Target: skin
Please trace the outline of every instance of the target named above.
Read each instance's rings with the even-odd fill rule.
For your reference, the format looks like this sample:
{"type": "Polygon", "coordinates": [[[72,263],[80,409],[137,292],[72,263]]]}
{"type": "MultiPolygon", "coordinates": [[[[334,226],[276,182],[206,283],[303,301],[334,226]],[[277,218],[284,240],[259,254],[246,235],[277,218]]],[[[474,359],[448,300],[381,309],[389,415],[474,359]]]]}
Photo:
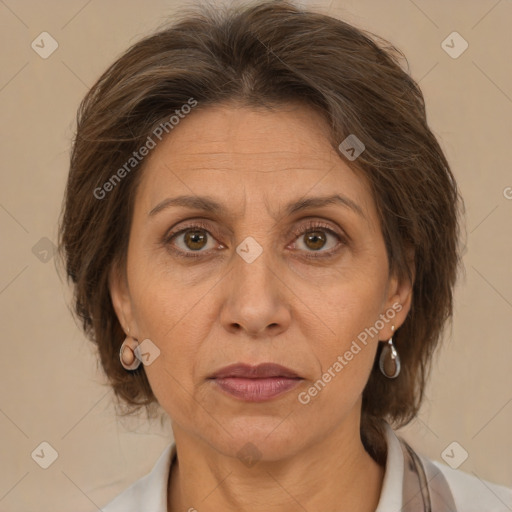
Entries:
{"type": "Polygon", "coordinates": [[[410,308],[412,284],[389,275],[387,255],[374,202],[366,181],[329,145],[326,122],[308,106],[288,105],[272,111],[226,104],[193,111],[146,158],[142,180],[136,196],[125,277],[111,272],[110,287],[113,303],[121,325],[138,341],[148,338],[160,349],[160,356],[144,368],[156,398],[171,419],[179,460],[171,469],[168,511],[244,511],[258,512],[307,510],[373,512],[379,501],[384,471],[365,450],[359,434],[362,393],[369,377],[379,341],[387,341],[405,319],[410,308]],[[208,377],[222,367],[238,362],[250,363],[275,362],[292,369],[303,378],[298,387],[266,402],[249,403],[224,394],[208,377]],[[403,308],[306,406],[298,401],[298,394],[313,385],[362,332],[398,303],[403,308]],[[164,199],[181,195],[210,196],[227,208],[227,215],[172,205],[150,217],[149,212],[164,199]],[[312,208],[289,215],[282,213],[287,202],[335,193],[344,194],[360,207],[364,217],[341,203],[312,208]],[[208,226],[198,244],[182,233],[165,245],[165,235],[194,225],[199,219],[208,226]],[[248,264],[235,250],[250,235],[263,249],[262,255],[248,264]],[[259,462],[248,468],[236,453],[249,442],[259,449],[259,462]],[[341,240],[318,227],[320,241],[307,241],[308,220],[321,222],[341,236],[341,240]],[[198,258],[180,257],[170,249],[197,254],[198,258]],[[333,248],[332,256],[321,257],[333,248]]]}

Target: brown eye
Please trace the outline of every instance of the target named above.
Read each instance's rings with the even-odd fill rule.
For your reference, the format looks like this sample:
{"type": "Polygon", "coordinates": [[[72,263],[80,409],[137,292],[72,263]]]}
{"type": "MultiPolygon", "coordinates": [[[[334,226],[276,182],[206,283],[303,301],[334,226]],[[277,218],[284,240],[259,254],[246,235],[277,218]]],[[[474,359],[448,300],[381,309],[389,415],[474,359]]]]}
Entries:
{"type": "Polygon", "coordinates": [[[322,248],[325,244],[327,239],[326,234],[321,231],[310,231],[304,235],[305,239],[305,243],[310,249],[314,250],[318,250],[322,248]]]}
{"type": "Polygon", "coordinates": [[[294,232],[295,240],[293,248],[303,253],[305,257],[312,258],[317,258],[334,256],[342,247],[347,245],[347,240],[345,236],[339,233],[329,226],[317,221],[311,221],[299,228],[294,232]]]}
{"type": "Polygon", "coordinates": [[[168,247],[175,255],[186,257],[199,257],[207,254],[211,254],[212,250],[216,247],[223,248],[222,244],[216,244],[215,239],[209,230],[209,227],[199,221],[191,225],[187,226],[180,230],[171,233],[165,236],[162,241],[164,245],[168,247]]]}
{"type": "Polygon", "coordinates": [[[189,230],[184,233],[183,241],[187,248],[194,250],[200,250],[206,245],[207,237],[204,230],[189,230]]]}
{"type": "Polygon", "coordinates": [[[342,241],[342,237],[330,229],[326,228],[318,229],[308,230],[310,231],[302,231],[298,236],[297,240],[294,245],[296,249],[306,252],[312,253],[317,252],[323,254],[331,253],[332,251],[337,249],[342,241]]]}

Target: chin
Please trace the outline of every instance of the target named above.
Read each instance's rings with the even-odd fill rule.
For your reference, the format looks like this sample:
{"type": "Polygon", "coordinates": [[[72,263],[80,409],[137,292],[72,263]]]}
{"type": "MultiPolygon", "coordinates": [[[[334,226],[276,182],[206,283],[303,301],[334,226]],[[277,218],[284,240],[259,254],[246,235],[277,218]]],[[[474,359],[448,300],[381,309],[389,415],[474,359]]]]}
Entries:
{"type": "Polygon", "coordinates": [[[224,421],[225,428],[231,435],[226,434],[210,440],[211,445],[220,452],[228,456],[238,458],[249,467],[256,461],[276,461],[290,457],[305,443],[304,434],[300,432],[295,423],[291,423],[279,416],[258,417],[250,416],[236,418],[229,422],[224,421]]]}

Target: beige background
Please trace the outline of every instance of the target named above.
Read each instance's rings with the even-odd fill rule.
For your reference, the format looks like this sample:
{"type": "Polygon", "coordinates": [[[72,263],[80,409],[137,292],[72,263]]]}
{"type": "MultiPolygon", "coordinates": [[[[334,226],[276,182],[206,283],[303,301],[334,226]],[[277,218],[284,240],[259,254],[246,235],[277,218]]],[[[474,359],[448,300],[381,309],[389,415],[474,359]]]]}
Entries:
{"type": "MultiPolygon", "coordinates": [[[[86,341],[68,311],[69,290],[60,281],[52,258],[41,262],[49,241],[57,242],[57,222],[66,178],[70,141],[73,134],[76,109],[87,89],[125,48],[157,27],[178,6],[178,2],[94,0],[54,1],[0,0],[0,26],[2,34],[0,81],[1,178],[0,201],[1,255],[0,278],[1,349],[0,357],[0,512],[96,511],[136,479],[148,472],[169,440],[169,426],[148,425],[143,419],[116,420],[109,390],[98,371],[92,345],[86,341]],[[31,43],[42,31],[48,31],[60,46],[48,59],[42,59],[31,47],[31,43]],[[45,471],[35,463],[30,454],[45,440],[58,452],[58,459],[45,471]]],[[[456,440],[470,455],[460,468],[481,478],[512,486],[512,314],[512,170],[512,84],[512,2],[508,0],[393,0],[335,0],[310,4],[391,40],[408,55],[412,77],[419,80],[427,102],[429,122],[447,154],[467,206],[467,251],[464,257],[466,276],[457,286],[455,323],[437,360],[420,418],[401,432],[420,451],[438,461],[447,445],[456,440]],[[470,44],[467,50],[455,60],[441,48],[441,42],[455,30],[470,44]]]]}

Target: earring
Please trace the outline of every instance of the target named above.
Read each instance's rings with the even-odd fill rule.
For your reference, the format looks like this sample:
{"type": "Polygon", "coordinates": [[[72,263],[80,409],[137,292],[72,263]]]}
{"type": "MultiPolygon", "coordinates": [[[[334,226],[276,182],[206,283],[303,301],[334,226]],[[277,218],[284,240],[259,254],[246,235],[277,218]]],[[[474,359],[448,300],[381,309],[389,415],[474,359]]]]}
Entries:
{"type": "MultiPolygon", "coordinates": [[[[399,374],[401,369],[401,365],[399,356],[393,343],[393,336],[388,341],[386,345],[382,349],[379,361],[379,366],[382,373],[385,377],[392,379],[396,378],[399,374]]],[[[395,326],[391,326],[392,333],[393,335],[394,327],[395,326]]]]}
{"type": "Polygon", "coordinates": [[[120,348],[119,356],[121,364],[127,370],[134,370],[138,368],[141,362],[136,356],[134,352],[138,345],[138,342],[133,338],[127,335],[120,348]]]}

